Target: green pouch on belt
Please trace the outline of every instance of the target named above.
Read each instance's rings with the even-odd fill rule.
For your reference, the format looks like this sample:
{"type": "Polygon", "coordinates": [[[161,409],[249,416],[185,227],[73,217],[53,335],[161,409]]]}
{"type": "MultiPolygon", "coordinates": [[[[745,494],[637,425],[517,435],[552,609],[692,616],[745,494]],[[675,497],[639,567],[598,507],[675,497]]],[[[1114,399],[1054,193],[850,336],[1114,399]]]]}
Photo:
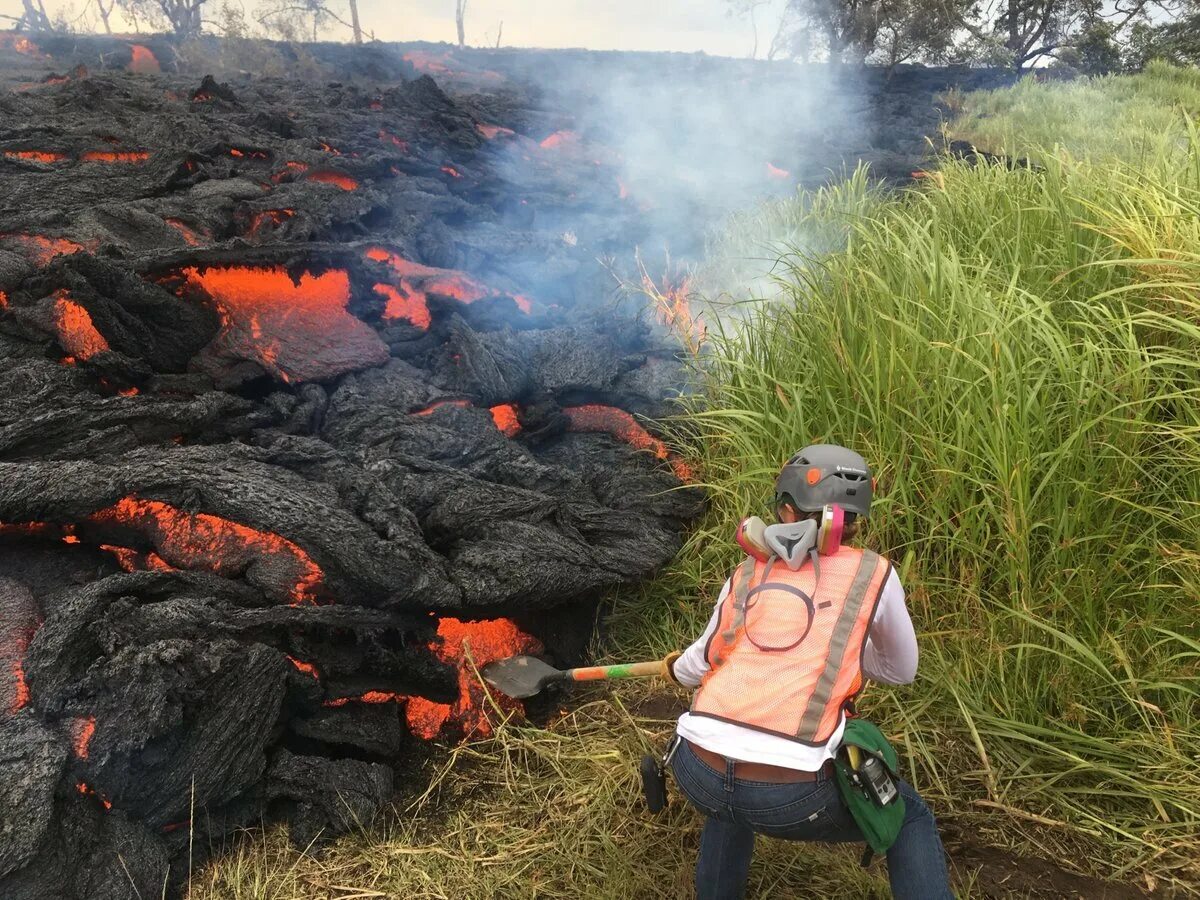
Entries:
{"type": "Polygon", "coordinates": [[[871,851],[882,854],[888,850],[900,832],[905,817],[905,803],[895,784],[899,758],[890,743],[876,726],[862,719],[847,719],[835,762],[836,778],[841,796],[871,849],[863,861],[869,862],[871,851]]]}

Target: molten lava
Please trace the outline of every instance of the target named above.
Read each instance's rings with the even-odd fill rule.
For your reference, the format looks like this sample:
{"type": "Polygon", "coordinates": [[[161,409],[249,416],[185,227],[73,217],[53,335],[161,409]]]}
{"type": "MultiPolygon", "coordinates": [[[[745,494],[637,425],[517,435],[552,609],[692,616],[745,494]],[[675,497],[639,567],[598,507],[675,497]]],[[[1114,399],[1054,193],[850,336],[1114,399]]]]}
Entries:
{"type": "Polygon", "coordinates": [[[501,126],[477,123],[475,127],[481,135],[490,140],[497,138],[499,136],[513,136],[515,133],[512,129],[501,126]]]}
{"type": "Polygon", "coordinates": [[[295,658],[289,655],[285,656],[293,666],[299,671],[309,675],[315,679],[319,679],[319,674],[315,665],[295,658]]]}
{"type": "Polygon", "coordinates": [[[170,217],[164,219],[164,223],[176,230],[183,238],[189,246],[198,246],[201,242],[201,237],[199,233],[186,223],[177,218],[170,217]]]}
{"type": "Polygon", "coordinates": [[[428,329],[432,321],[425,294],[401,279],[401,285],[399,289],[388,284],[378,283],[374,285],[374,291],[384,297],[387,301],[383,317],[388,320],[405,319],[418,328],[428,329]]]}
{"type": "Polygon", "coordinates": [[[76,788],[80,794],[87,796],[93,796],[97,798],[106,810],[111,810],[112,804],[109,800],[95,791],[84,782],[78,782],[76,788]]]}
{"type": "Polygon", "coordinates": [[[381,141],[389,142],[405,153],[409,153],[409,143],[384,130],[380,130],[377,135],[381,141]]]}
{"type": "Polygon", "coordinates": [[[127,68],[131,72],[141,74],[156,74],[161,72],[161,67],[154,53],[147,46],[131,45],[132,59],[127,68]]]}
{"type": "Polygon", "coordinates": [[[461,178],[462,176],[454,167],[450,166],[442,166],[441,169],[442,172],[447,174],[454,178],[461,178]]]}
{"type": "Polygon", "coordinates": [[[149,551],[144,553],[131,548],[105,544],[100,544],[99,549],[112,553],[123,570],[127,572],[148,571],[177,571],[176,567],[170,565],[156,553],[149,551]]]}
{"type": "Polygon", "coordinates": [[[402,58],[411,64],[420,73],[434,75],[451,74],[453,70],[446,64],[451,60],[448,52],[436,56],[426,51],[414,50],[405,53],[402,58]]]}
{"type": "Polygon", "coordinates": [[[36,44],[35,44],[27,38],[16,33],[11,32],[7,33],[0,33],[0,47],[7,46],[18,53],[32,57],[39,58],[44,58],[48,56],[42,53],[36,44]]]}
{"type": "Polygon", "coordinates": [[[427,740],[451,736],[473,737],[490,735],[494,729],[489,716],[493,704],[503,712],[516,712],[524,710],[520,702],[485,688],[474,670],[510,656],[541,653],[545,649],[537,639],[523,632],[510,620],[500,619],[467,623],[453,618],[442,618],[438,626],[438,639],[429,647],[440,660],[457,668],[459,696],[452,704],[440,703],[418,696],[386,691],[369,691],[356,697],[343,697],[325,701],[325,706],[338,707],[352,701],[373,704],[396,702],[406,703],[405,715],[408,728],[415,736],[427,740]]]}
{"type": "Polygon", "coordinates": [[[66,155],[60,152],[48,151],[27,150],[17,151],[6,150],[3,155],[8,158],[47,163],[59,162],[67,159],[66,155]]]}
{"type": "Polygon", "coordinates": [[[93,524],[131,529],[150,541],[163,560],[177,568],[207,570],[226,577],[235,577],[267,561],[277,572],[281,566],[288,572],[287,578],[292,584],[289,593],[291,604],[315,603],[323,581],[322,571],[298,545],[274,533],[261,531],[208,513],[189,513],[165,503],[130,496],[124,498],[113,506],[92,514],[89,519],[93,524]]]}
{"type": "Polygon", "coordinates": [[[16,713],[30,703],[30,694],[23,667],[24,659],[32,634],[27,631],[19,631],[14,634],[6,634],[0,646],[0,697],[6,697],[8,701],[6,711],[11,714],[16,713]]]}
{"type": "Polygon", "coordinates": [[[305,272],[295,281],[283,267],[262,268],[243,266],[205,268],[188,268],[182,271],[190,285],[202,288],[213,300],[222,324],[222,332],[214,342],[223,350],[254,361],[285,382],[303,381],[329,377],[374,365],[381,365],[388,359],[387,347],[374,331],[347,311],[350,294],[349,276],[344,270],[330,270],[317,275],[305,272]]]}
{"type": "Polygon", "coordinates": [[[331,170],[316,170],[308,173],[307,179],[314,182],[332,184],[345,191],[352,191],[357,189],[359,185],[357,180],[343,173],[331,170]]]}
{"type": "MultiPolygon", "coordinates": [[[[365,255],[370,260],[387,263],[400,280],[400,285],[409,296],[419,293],[424,295],[435,294],[449,297],[467,305],[480,300],[508,296],[502,292],[475,281],[462,272],[431,267],[412,262],[382,247],[375,246],[367,250],[365,255]]],[[[520,295],[512,295],[512,299],[523,312],[528,314],[532,307],[531,300],[520,295]]]]}
{"type": "Polygon", "coordinates": [[[671,454],[664,442],[652,435],[627,412],[615,407],[596,404],[565,408],[563,412],[569,419],[569,431],[607,433],[637,449],[651,451],[658,459],[669,461],[674,472],[681,481],[688,482],[692,480],[692,472],[684,462],[671,454]]]}
{"type": "Polygon", "coordinates": [[[518,417],[518,408],[513,404],[500,404],[490,408],[490,412],[497,428],[507,437],[511,438],[520,433],[521,427],[518,417]]]}
{"type": "Polygon", "coordinates": [[[766,173],[768,177],[777,180],[785,180],[790,178],[790,172],[781,168],[775,166],[768,161],[766,164],[766,173]]]}
{"type": "Polygon", "coordinates": [[[308,164],[297,161],[287,161],[282,169],[271,176],[272,181],[278,184],[286,178],[306,172],[309,168],[308,164]]]}
{"type": "Polygon", "coordinates": [[[74,754],[77,759],[88,760],[90,743],[97,727],[95,717],[90,715],[85,717],[77,717],[72,720],[69,727],[74,754]]]}
{"type": "Polygon", "coordinates": [[[550,135],[540,142],[539,146],[543,149],[558,149],[570,146],[579,142],[580,138],[576,132],[567,130],[561,130],[550,135]]]}
{"type": "Polygon", "coordinates": [[[150,155],[148,151],[87,151],[80,156],[81,160],[87,162],[116,163],[140,163],[146,161],[150,155]]]}
{"type": "Polygon", "coordinates": [[[463,408],[469,408],[471,405],[470,401],[465,399],[450,399],[446,400],[439,400],[422,409],[412,412],[413,415],[424,417],[430,415],[438,409],[448,406],[463,408]]]}
{"type": "Polygon", "coordinates": [[[291,209],[270,209],[254,214],[249,229],[249,234],[258,234],[268,226],[277,227],[295,215],[295,211],[291,209]]]}
{"type": "Polygon", "coordinates": [[[84,250],[84,245],[65,238],[29,234],[0,232],[0,243],[12,243],[33,262],[40,266],[47,265],[55,256],[72,254],[84,250]]]}
{"type": "Polygon", "coordinates": [[[87,310],[70,298],[65,290],[60,290],[55,295],[54,313],[56,330],[60,345],[73,358],[86,361],[99,353],[110,350],[107,340],[97,331],[87,310]]]}

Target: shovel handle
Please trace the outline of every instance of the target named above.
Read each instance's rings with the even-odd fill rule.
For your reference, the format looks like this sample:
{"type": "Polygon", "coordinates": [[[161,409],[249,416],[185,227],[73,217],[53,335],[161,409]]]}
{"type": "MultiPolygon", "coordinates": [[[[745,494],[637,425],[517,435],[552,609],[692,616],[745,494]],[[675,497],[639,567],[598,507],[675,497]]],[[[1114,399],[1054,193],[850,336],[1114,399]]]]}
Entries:
{"type": "Polygon", "coordinates": [[[666,660],[656,660],[644,662],[601,666],[584,667],[567,670],[564,674],[566,680],[574,681],[613,680],[626,678],[659,676],[669,677],[666,660]]]}

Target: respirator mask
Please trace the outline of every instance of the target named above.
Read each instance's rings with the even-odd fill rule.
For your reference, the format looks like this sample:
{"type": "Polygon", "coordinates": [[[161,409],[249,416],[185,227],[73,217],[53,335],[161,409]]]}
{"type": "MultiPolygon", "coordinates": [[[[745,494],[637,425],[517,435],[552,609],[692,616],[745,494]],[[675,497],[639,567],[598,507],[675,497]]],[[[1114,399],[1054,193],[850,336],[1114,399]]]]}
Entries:
{"type": "Polygon", "coordinates": [[[813,552],[826,556],[835,554],[841,546],[845,517],[842,507],[836,504],[828,504],[822,508],[820,520],[807,519],[793,523],[783,523],[767,526],[759,516],[748,517],[739,524],[736,537],[738,543],[747,554],[759,561],[765,562],[772,556],[779,558],[793,571],[798,570],[813,552]]]}

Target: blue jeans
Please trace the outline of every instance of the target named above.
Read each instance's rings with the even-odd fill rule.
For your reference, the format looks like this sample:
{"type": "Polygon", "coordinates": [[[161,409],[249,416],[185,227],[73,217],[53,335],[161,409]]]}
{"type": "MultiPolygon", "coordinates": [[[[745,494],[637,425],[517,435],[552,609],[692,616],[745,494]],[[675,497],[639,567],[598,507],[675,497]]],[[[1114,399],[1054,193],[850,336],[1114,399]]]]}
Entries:
{"type": "MultiPolygon", "coordinates": [[[[756,833],[790,840],[836,842],[863,842],[862,835],[841,798],[835,780],[779,784],[734,779],[732,763],[726,772],[717,771],[696,756],[687,741],[682,741],[673,759],[673,770],[680,789],[694,806],[706,815],[696,872],[697,900],[736,900],[743,897],[756,833]]],[[[944,852],[932,813],[911,786],[901,780],[898,786],[905,800],[906,814],[902,830],[887,854],[889,878],[893,895],[898,900],[952,900],[944,852]]]]}

